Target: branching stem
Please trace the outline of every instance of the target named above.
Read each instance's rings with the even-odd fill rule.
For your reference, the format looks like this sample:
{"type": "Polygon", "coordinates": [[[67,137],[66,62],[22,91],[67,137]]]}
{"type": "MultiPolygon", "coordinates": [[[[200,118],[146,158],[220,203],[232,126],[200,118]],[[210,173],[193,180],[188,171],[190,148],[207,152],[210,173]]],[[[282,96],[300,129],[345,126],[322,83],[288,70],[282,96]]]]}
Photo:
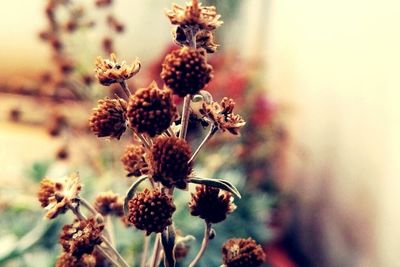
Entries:
{"type": "Polygon", "coordinates": [[[210,130],[205,137],[196,150],[192,155],[188,162],[189,163],[193,161],[194,160],[201,149],[206,143],[209,139],[210,140],[213,135],[217,132],[218,128],[214,126],[211,126],[210,130]]]}
{"type": "Polygon", "coordinates": [[[204,236],[201,247],[198,253],[194,259],[189,265],[188,267],[194,267],[198,262],[204,253],[208,244],[209,240],[210,233],[211,229],[211,223],[207,222],[205,222],[205,227],[204,236]]]}

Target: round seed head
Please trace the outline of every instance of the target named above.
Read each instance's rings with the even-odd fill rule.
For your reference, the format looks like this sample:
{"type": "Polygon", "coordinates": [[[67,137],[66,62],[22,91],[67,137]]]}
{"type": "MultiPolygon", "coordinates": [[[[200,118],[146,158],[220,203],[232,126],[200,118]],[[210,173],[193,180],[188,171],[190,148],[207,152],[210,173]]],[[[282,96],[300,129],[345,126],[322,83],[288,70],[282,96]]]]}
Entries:
{"type": "Polygon", "coordinates": [[[224,264],[228,267],[260,267],[265,260],[265,254],[261,246],[257,244],[254,240],[250,238],[246,239],[239,238],[237,239],[230,239],[223,245],[222,252],[223,260],[224,264]]]}

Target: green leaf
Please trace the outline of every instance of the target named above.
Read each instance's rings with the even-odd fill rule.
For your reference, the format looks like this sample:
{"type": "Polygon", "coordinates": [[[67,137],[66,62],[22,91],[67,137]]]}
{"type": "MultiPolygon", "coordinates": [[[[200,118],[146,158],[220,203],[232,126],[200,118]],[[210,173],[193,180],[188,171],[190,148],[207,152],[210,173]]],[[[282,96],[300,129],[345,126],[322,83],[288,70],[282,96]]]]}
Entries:
{"type": "Polygon", "coordinates": [[[125,197],[124,202],[124,211],[127,215],[128,211],[128,204],[129,200],[133,197],[138,187],[142,182],[148,178],[148,176],[145,176],[138,178],[131,186],[128,190],[125,197]]]}
{"type": "Polygon", "coordinates": [[[218,188],[227,191],[231,193],[240,199],[241,197],[240,193],[234,185],[228,181],[221,179],[204,178],[196,177],[189,177],[189,183],[200,184],[204,185],[218,188]]]}

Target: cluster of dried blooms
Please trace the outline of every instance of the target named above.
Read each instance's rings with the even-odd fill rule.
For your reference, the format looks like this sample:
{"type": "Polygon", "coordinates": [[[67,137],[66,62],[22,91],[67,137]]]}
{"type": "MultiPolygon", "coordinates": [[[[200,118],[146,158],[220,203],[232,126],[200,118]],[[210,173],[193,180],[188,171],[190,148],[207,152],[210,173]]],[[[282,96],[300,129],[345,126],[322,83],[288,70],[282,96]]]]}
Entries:
{"type": "MultiPolygon", "coordinates": [[[[120,217],[124,222],[144,232],[146,237],[154,233],[155,237],[152,257],[148,258],[147,253],[148,249],[144,247],[141,266],[158,267],[163,259],[164,266],[175,266],[176,261],[187,255],[186,237],[179,234],[175,229],[172,217],[176,209],[173,193],[175,189],[187,190],[190,184],[198,184],[188,205],[191,215],[200,217],[205,223],[204,236],[201,247],[189,267],[196,266],[204,253],[210,240],[214,238],[215,232],[211,225],[224,221],[237,207],[233,204],[233,196],[240,197],[240,192],[227,180],[195,177],[193,168],[197,154],[200,150],[214,134],[226,131],[236,136],[246,122],[238,115],[233,112],[235,104],[232,99],[223,98],[221,102],[214,101],[205,88],[213,76],[213,67],[207,63],[207,52],[215,52],[208,49],[207,43],[213,41],[213,31],[222,24],[214,7],[204,7],[195,0],[183,7],[176,5],[166,13],[172,24],[177,26],[182,41],[175,40],[183,46],[167,55],[162,66],[161,77],[165,85],[161,89],[154,81],[147,87],[131,92],[126,81],[138,73],[141,67],[139,60],[135,60],[132,64],[117,61],[115,55],[111,55],[111,59],[97,58],[95,74],[100,83],[104,85],[119,84],[126,95],[126,100],[122,97],[100,99],[89,120],[89,127],[96,136],[119,140],[128,130],[135,140],[127,148],[121,160],[130,177],[136,176],[124,199],[111,192],[99,194],[93,206],[79,195],[82,187],[78,176],[74,174],[59,182],[47,178],[42,181],[38,196],[40,203],[47,210],[46,217],[51,219],[70,210],[75,214],[76,220],[73,224],[64,226],[60,238],[63,251],[57,262],[57,266],[95,266],[100,260],[116,266],[129,266],[115,248],[115,243],[106,223],[110,215],[120,217]],[[201,106],[198,116],[209,125],[209,131],[194,152],[186,138],[187,128],[193,105],[201,106]],[[181,114],[172,99],[173,95],[184,98],[181,114]],[[208,42],[198,42],[198,36],[208,35],[208,42]],[[148,184],[142,192],[137,192],[140,184],[148,184]],[[85,215],[82,211],[83,206],[90,215],[85,215]]],[[[255,267],[262,265],[265,258],[262,248],[251,239],[231,239],[226,242],[222,250],[223,266],[230,267],[242,266],[255,267]]],[[[111,1],[98,1],[99,6],[107,5],[111,1]]]]}

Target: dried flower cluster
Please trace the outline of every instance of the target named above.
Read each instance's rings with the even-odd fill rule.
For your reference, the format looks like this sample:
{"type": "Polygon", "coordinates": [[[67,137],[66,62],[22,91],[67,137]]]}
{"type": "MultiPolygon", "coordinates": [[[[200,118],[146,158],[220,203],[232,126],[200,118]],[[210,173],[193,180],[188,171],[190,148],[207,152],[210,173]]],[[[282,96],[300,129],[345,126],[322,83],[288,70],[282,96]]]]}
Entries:
{"type": "MultiPolygon", "coordinates": [[[[42,181],[38,197],[42,206],[48,210],[47,217],[51,219],[70,209],[78,218],[73,224],[64,226],[60,239],[64,252],[59,259],[59,266],[76,265],[88,266],[94,262],[96,253],[100,253],[106,260],[117,266],[129,266],[115,248],[110,237],[106,223],[109,216],[121,217],[125,222],[144,232],[146,235],[155,234],[154,246],[151,267],[157,266],[162,254],[165,266],[175,266],[176,258],[185,256],[189,247],[184,242],[189,238],[176,235],[173,220],[173,214],[176,210],[173,192],[179,189],[190,189],[189,184],[198,184],[188,205],[191,215],[200,217],[205,223],[204,237],[201,248],[189,266],[193,267],[198,263],[206,249],[208,243],[215,235],[212,225],[223,221],[237,208],[233,203],[233,196],[240,197],[240,192],[227,180],[204,178],[194,176],[193,168],[196,157],[204,144],[219,130],[238,135],[240,129],[245,123],[241,117],[233,112],[235,104],[232,99],[225,98],[219,103],[212,100],[212,96],[204,89],[212,78],[212,66],[207,63],[207,52],[215,52],[216,46],[213,42],[213,31],[222,24],[214,7],[203,7],[198,1],[192,0],[184,7],[174,5],[167,15],[173,25],[178,25],[175,37],[177,42],[183,46],[166,56],[161,74],[164,85],[161,90],[155,82],[132,93],[126,81],[138,73],[142,64],[137,59],[130,65],[123,61],[119,63],[113,53],[110,59],[97,58],[95,73],[100,84],[107,86],[118,83],[125,94],[114,99],[107,98],[99,100],[97,105],[89,119],[90,130],[98,137],[107,137],[119,140],[124,132],[132,137],[133,141],[126,149],[121,158],[122,163],[129,177],[136,176],[124,199],[111,192],[100,193],[92,206],[78,194],[81,188],[78,175],[72,176],[64,183],[55,183],[47,179],[42,181]],[[195,104],[192,98],[201,99],[201,106],[199,112],[201,119],[207,122],[210,131],[193,152],[191,145],[186,138],[188,123],[195,104]],[[183,98],[182,111],[179,115],[173,99],[174,95],[183,98]],[[83,206],[91,215],[86,217],[81,210],[83,206]],[[149,182],[143,191],[140,187],[144,181],[149,182]]],[[[223,248],[223,261],[226,266],[259,266],[264,258],[261,248],[249,239],[245,241],[228,241],[223,248]]],[[[119,22],[111,16],[107,22],[117,28],[119,22]]],[[[109,5],[112,1],[97,1],[96,4],[100,7],[109,5]]],[[[146,265],[147,257],[145,248],[142,262],[146,265]]]]}

